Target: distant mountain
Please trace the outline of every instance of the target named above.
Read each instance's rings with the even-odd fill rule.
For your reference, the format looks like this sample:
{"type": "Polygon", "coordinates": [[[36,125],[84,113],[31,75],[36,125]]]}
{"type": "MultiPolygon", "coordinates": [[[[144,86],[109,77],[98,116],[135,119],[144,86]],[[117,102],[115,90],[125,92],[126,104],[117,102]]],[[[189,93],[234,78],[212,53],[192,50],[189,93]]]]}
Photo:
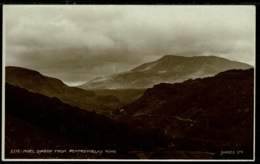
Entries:
{"type": "Polygon", "coordinates": [[[49,97],[56,97],[64,102],[90,111],[94,111],[100,113],[107,113],[111,112],[111,107],[115,106],[120,103],[117,97],[109,95],[102,95],[100,96],[91,91],[86,90],[75,87],[70,87],[64,84],[61,80],[54,78],[45,76],[36,71],[24,68],[8,66],[6,69],[6,82],[12,85],[21,87],[31,92],[38,93],[45,95],[49,97]]]}
{"type": "Polygon", "coordinates": [[[188,80],[181,83],[169,84],[161,83],[145,91],[143,96],[134,102],[121,108],[117,112],[121,120],[131,120],[134,122],[140,121],[150,125],[150,127],[157,127],[163,129],[165,134],[171,136],[174,141],[174,148],[204,151],[215,152],[216,158],[252,158],[253,152],[253,145],[254,91],[254,69],[246,70],[231,70],[220,73],[213,77],[201,78],[193,80],[188,80]],[[244,152],[243,154],[227,155],[220,156],[221,150],[240,150],[244,152]]]}
{"type": "Polygon", "coordinates": [[[173,83],[180,82],[184,81],[188,79],[192,79],[216,75],[216,74],[227,70],[234,69],[247,69],[253,67],[247,64],[229,60],[222,58],[214,56],[202,56],[188,57],[178,56],[166,55],[158,60],[151,62],[143,64],[129,71],[104,77],[99,77],[89,81],[78,87],[85,89],[126,89],[133,88],[137,89],[148,88],[160,83],[173,83]]]}
{"type": "Polygon", "coordinates": [[[131,158],[128,156],[128,151],[147,151],[159,147],[164,147],[167,141],[164,135],[150,128],[137,129],[131,125],[120,123],[102,115],[99,115],[93,112],[86,111],[76,107],[65,104],[55,97],[51,98],[37,93],[33,93],[21,88],[6,83],[5,98],[5,152],[6,158],[77,158],[96,158],[100,159],[105,158],[131,158]],[[35,151],[38,150],[67,150],[67,153],[62,154],[60,153],[14,153],[10,152],[13,150],[18,151],[31,150],[35,151]],[[103,154],[87,153],[68,153],[69,149],[78,150],[102,150],[103,154]],[[114,153],[105,153],[105,150],[117,151],[114,153]]]}

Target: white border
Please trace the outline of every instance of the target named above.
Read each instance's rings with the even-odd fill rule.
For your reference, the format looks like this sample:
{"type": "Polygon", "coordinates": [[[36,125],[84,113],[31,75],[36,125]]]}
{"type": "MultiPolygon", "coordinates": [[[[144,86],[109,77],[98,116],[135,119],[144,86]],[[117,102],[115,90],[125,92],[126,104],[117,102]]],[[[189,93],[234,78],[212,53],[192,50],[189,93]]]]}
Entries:
{"type": "MultiPolygon", "coordinates": [[[[253,124],[254,122],[253,129],[254,136],[253,143],[253,159],[245,159],[247,160],[241,159],[228,160],[226,159],[216,159],[218,160],[210,159],[201,159],[203,160],[195,159],[152,159],[148,160],[144,159],[5,159],[5,107],[5,54],[6,43],[5,30],[6,26],[5,25],[5,6],[9,6],[7,5],[3,5],[2,8],[3,13],[2,22],[2,74],[2,141],[2,146],[1,151],[2,149],[1,157],[2,161],[70,161],[68,162],[77,161],[107,161],[107,162],[111,161],[120,162],[124,161],[128,162],[149,161],[155,161],[160,162],[158,161],[165,162],[223,162],[221,161],[230,162],[251,162],[255,161],[255,126],[256,128],[255,122],[256,124],[255,117],[255,105],[256,99],[255,101],[256,87],[256,52],[253,53],[255,53],[254,58],[255,62],[254,71],[254,119],[253,124]]],[[[244,6],[250,6],[254,7],[255,17],[255,31],[256,29],[256,6],[254,5],[241,5],[244,6]]],[[[254,39],[255,45],[255,49],[256,47],[256,34],[254,39]]],[[[40,5],[35,5],[38,6],[40,5]]]]}
{"type": "Polygon", "coordinates": [[[3,4],[2,9],[2,46],[3,44],[2,49],[2,145],[1,152],[2,150],[1,157],[2,161],[6,160],[5,159],[5,127],[5,51],[6,45],[5,38],[6,40],[5,33],[5,18],[6,20],[5,13],[5,8],[3,4]]]}
{"type": "Polygon", "coordinates": [[[255,148],[256,150],[255,145],[256,147],[255,143],[255,139],[256,135],[255,137],[256,125],[256,69],[257,65],[256,60],[256,21],[257,23],[256,16],[256,6],[254,6],[255,18],[255,35],[254,35],[255,37],[254,38],[255,48],[254,55],[255,53],[254,58],[254,63],[255,61],[254,70],[254,107],[253,105],[254,109],[254,115],[253,128],[254,126],[253,130],[254,134],[253,138],[254,136],[253,143],[253,161],[255,161],[255,148]]]}

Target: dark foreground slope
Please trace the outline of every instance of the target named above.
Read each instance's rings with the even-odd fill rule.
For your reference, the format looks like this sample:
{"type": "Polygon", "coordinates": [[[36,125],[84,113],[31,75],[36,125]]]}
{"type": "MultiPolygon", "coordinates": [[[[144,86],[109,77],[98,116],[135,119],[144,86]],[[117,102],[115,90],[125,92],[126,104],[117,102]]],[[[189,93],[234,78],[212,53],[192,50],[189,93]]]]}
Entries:
{"type": "Polygon", "coordinates": [[[21,87],[31,92],[38,93],[45,95],[49,97],[57,97],[62,101],[71,105],[81,107],[79,108],[85,109],[89,111],[93,111],[104,114],[109,114],[114,106],[121,104],[117,97],[109,95],[97,95],[93,92],[88,90],[84,90],[76,87],[70,87],[64,84],[61,80],[54,78],[45,76],[36,71],[24,68],[8,66],[6,69],[6,82],[12,85],[21,87]]]}
{"type": "Polygon", "coordinates": [[[6,84],[5,117],[5,150],[6,158],[131,158],[128,153],[131,151],[147,151],[159,147],[164,147],[167,140],[163,135],[151,129],[142,129],[138,130],[130,125],[125,124],[121,124],[101,115],[98,115],[92,112],[85,111],[79,108],[65,104],[55,97],[53,99],[40,94],[32,93],[18,87],[6,84]],[[76,154],[72,153],[68,153],[69,149],[102,150],[103,154],[83,153],[76,154]],[[36,150],[46,150],[64,149],[68,152],[63,154],[47,153],[36,154],[36,150]],[[17,148],[21,151],[26,149],[35,151],[35,153],[18,153],[17,148]],[[117,153],[104,153],[105,149],[110,150],[115,150],[117,153]],[[16,153],[12,153],[12,151],[16,151],[16,153]]]}
{"type": "Polygon", "coordinates": [[[165,134],[172,137],[174,142],[172,146],[178,149],[188,150],[207,151],[215,153],[215,158],[233,158],[237,159],[244,158],[248,159],[252,158],[253,152],[253,138],[254,84],[254,69],[247,70],[232,70],[220,73],[215,76],[202,79],[188,80],[182,83],[170,84],[160,84],[146,90],[144,94],[141,98],[129,105],[125,106],[121,110],[121,119],[124,120],[130,119],[146,123],[154,128],[163,129],[165,134]],[[221,151],[232,151],[232,154],[225,154],[221,156],[221,151]],[[237,154],[237,151],[242,151],[243,153],[237,154]]]}

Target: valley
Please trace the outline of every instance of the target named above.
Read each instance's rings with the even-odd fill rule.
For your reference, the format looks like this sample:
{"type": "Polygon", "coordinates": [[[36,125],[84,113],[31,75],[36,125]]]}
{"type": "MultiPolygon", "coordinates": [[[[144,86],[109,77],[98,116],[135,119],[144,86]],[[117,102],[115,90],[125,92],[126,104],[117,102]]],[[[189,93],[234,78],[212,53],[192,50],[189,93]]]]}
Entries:
{"type": "MultiPolygon", "coordinates": [[[[91,88],[92,84],[86,88],[82,86],[72,87],[65,85],[61,80],[43,75],[36,71],[18,67],[6,67],[5,100],[6,106],[5,110],[6,128],[5,153],[7,158],[62,158],[93,159],[227,159],[252,159],[253,155],[254,91],[254,69],[248,65],[229,61],[213,57],[209,58],[195,58],[205,64],[190,65],[190,59],[173,56],[166,56],[156,62],[144,64],[132,70],[132,75],[121,73],[119,79],[123,80],[120,85],[125,83],[124,87],[113,88],[107,87],[102,88],[96,87],[91,88]],[[9,152],[14,149],[26,149],[30,150],[39,149],[59,149],[69,151],[69,149],[82,150],[110,150],[117,153],[105,153],[97,154],[83,153],[48,154],[44,153],[40,154],[14,154],[9,152]],[[131,88],[131,80],[139,80],[144,83],[131,88]],[[222,154],[226,150],[242,151],[242,154],[222,154]],[[226,66],[216,71],[217,63],[227,62],[226,66]],[[164,78],[161,82],[151,80],[152,77],[164,78]],[[158,69],[161,73],[166,73],[166,76],[158,76],[158,69]],[[192,70],[185,67],[186,62],[191,66],[192,70]],[[212,64],[206,67],[207,62],[212,64]],[[168,79],[173,78],[175,83],[168,79]],[[148,81],[142,79],[147,77],[148,81]],[[124,88],[127,84],[129,88],[124,88]]],[[[102,80],[102,85],[109,86],[115,81],[102,80]]],[[[114,78],[119,75],[110,75],[114,78]]]]}

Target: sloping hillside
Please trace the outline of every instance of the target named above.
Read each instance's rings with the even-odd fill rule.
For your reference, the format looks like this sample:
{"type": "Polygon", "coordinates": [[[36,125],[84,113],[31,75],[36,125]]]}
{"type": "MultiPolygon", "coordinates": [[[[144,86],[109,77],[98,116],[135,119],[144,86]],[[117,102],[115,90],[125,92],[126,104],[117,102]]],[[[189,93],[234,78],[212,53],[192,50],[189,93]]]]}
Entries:
{"type": "Polygon", "coordinates": [[[10,67],[6,67],[6,82],[12,85],[18,86],[27,90],[31,92],[38,93],[45,95],[49,97],[56,97],[66,103],[85,109],[89,111],[93,111],[104,114],[108,114],[114,109],[111,109],[121,103],[120,102],[117,97],[109,95],[97,95],[91,91],[85,90],[75,87],[70,87],[64,84],[61,80],[50,77],[45,76],[36,71],[18,67],[14,67],[8,66],[10,67]]]}
{"type": "Polygon", "coordinates": [[[89,81],[78,87],[85,89],[140,89],[148,88],[160,83],[173,83],[182,82],[186,80],[191,79],[213,76],[221,72],[232,69],[248,69],[253,67],[247,64],[229,60],[222,58],[214,56],[204,56],[186,57],[180,56],[166,55],[161,58],[155,61],[148,63],[143,64],[129,71],[124,72],[103,77],[99,77],[89,81]]]}
{"type": "Polygon", "coordinates": [[[243,150],[244,154],[233,156],[227,156],[226,158],[252,158],[253,145],[254,91],[254,69],[248,70],[232,70],[220,73],[215,76],[202,79],[188,80],[182,83],[170,84],[160,84],[146,90],[142,97],[129,105],[123,107],[119,113],[122,120],[128,120],[130,119],[142,122],[148,123],[151,127],[164,129],[164,133],[172,137],[175,141],[174,146],[183,149],[197,150],[215,152],[217,157],[222,150],[243,150]]]}
{"type": "Polygon", "coordinates": [[[40,150],[65,148],[67,149],[107,150],[116,150],[116,154],[107,154],[103,153],[101,157],[94,154],[78,154],[74,156],[72,154],[62,155],[57,155],[58,158],[63,157],[69,158],[73,156],[73,158],[126,158],[128,154],[128,151],[146,151],[157,147],[161,147],[165,146],[167,141],[163,134],[157,132],[150,128],[137,129],[131,125],[117,122],[107,117],[83,110],[82,109],[65,104],[55,97],[51,98],[37,93],[32,93],[18,87],[6,84],[5,117],[5,130],[6,128],[5,143],[6,148],[5,151],[7,158],[39,158],[44,157],[53,158],[54,154],[32,154],[10,153],[12,149],[27,149],[40,150]]]}

